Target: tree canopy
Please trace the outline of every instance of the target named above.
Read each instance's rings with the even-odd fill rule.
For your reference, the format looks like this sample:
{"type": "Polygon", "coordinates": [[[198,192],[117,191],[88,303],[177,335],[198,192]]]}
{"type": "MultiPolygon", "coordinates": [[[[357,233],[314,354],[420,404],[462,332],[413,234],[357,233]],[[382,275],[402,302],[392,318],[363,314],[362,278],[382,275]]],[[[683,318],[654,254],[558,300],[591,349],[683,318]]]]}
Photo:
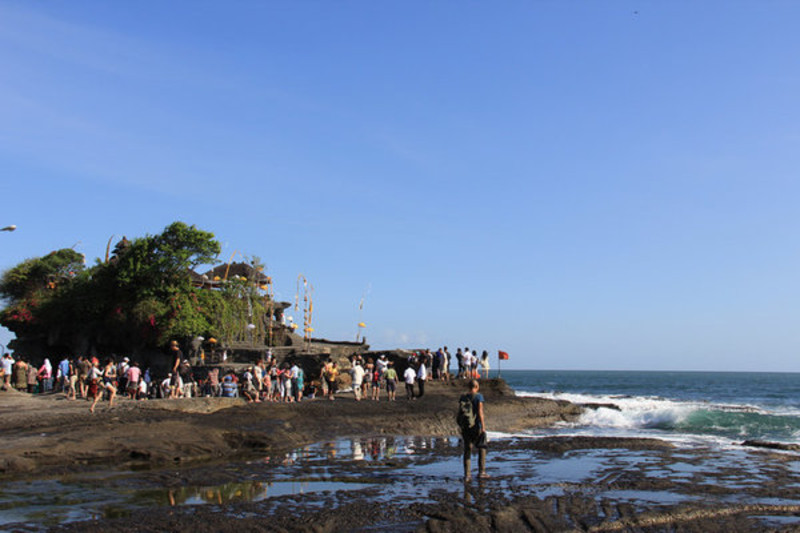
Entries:
{"type": "Polygon", "coordinates": [[[26,260],[7,271],[0,279],[0,296],[8,300],[13,304],[25,298],[72,277],[84,269],[84,259],[83,255],[70,248],[66,248],[52,252],[45,256],[26,260]]]}
{"type": "Polygon", "coordinates": [[[45,256],[26,260],[5,272],[0,279],[0,295],[7,305],[0,313],[0,323],[28,342],[68,347],[72,351],[91,348],[123,352],[140,347],[159,347],[174,339],[188,339],[195,336],[224,336],[231,339],[242,336],[250,323],[260,328],[266,312],[268,296],[259,292],[260,287],[246,281],[231,280],[218,290],[198,289],[191,284],[190,270],[202,265],[213,265],[221,249],[213,234],[181,222],[174,222],[160,233],[118,242],[112,256],[86,269],[83,256],[71,249],[57,250],[45,256]]]}

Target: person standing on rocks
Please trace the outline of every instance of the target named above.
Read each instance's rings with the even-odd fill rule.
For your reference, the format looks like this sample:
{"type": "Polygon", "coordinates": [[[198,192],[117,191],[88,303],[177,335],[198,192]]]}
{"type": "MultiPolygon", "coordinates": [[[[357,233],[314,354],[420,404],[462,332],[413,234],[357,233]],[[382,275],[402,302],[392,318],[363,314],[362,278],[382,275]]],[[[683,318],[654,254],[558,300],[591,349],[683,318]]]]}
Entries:
{"type": "Polygon", "coordinates": [[[220,390],[219,367],[210,369],[207,376],[211,397],[220,397],[220,390]]]}
{"type": "Polygon", "coordinates": [[[486,467],[487,442],[484,409],[485,397],[479,392],[480,386],[476,379],[471,379],[468,383],[468,393],[463,395],[459,401],[459,416],[457,420],[461,429],[464,452],[463,456],[464,478],[468,482],[471,478],[471,458],[473,446],[478,449],[479,479],[487,478],[486,467]]]}
{"type": "Polygon", "coordinates": [[[376,362],[376,366],[379,373],[382,377],[389,365],[389,363],[385,354],[382,354],[376,362]]]}
{"type": "Polygon", "coordinates": [[[2,390],[7,390],[11,385],[12,376],[13,370],[13,366],[15,362],[13,358],[10,353],[5,353],[2,358],[3,382],[2,386],[2,390]]]}
{"type": "Polygon", "coordinates": [[[33,363],[29,363],[27,371],[27,387],[28,393],[33,394],[36,392],[38,383],[38,371],[36,367],[33,363]]]}
{"type": "Polygon", "coordinates": [[[117,366],[117,390],[121,391],[121,395],[124,396],[127,390],[127,373],[130,366],[130,359],[127,357],[123,357],[119,364],[117,366]]]}
{"type": "Polygon", "coordinates": [[[425,363],[425,356],[423,356],[420,361],[418,370],[417,371],[417,383],[419,388],[419,392],[418,397],[420,398],[424,396],[425,388],[425,383],[428,378],[428,374],[427,367],[425,363]]]}
{"type": "Polygon", "coordinates": [[[304,385],[305,387],[305,375],[303,370],[299,366],[296,362],[295,362],[291,369],[292,379],[292,389],[296,403],[302,400],[304,385]]]}
{"type": "Polygon", "coordinates": [[[337,378],[339,373],[336,362],[330,361],[324,370],[324,379],[327,386],[328,394],[328,399],[333,402],[337,387],[337,378]]]}
{"type": "Polygon", "coordinates": [[[194,380],[193,375],[193,371],[190,363],[188,360],[184,359],[179,369],[180,382],[182,383],[182,390],[180,391],[180,395],[185,398],[191,398],[193,395],[194,380]]]}
{"type": "Polygon", "coordinates": [[[414,390],[414,385],[416,377],[416,373],[412,365],[409,365],[406,369],[403,375],[404,379],[407,396],[407,400],[411,400],[415,399],[414,390]]]}
{"type": "Polygon", "coordinates": [[[262,394],[264,375],[265,364],[263,359],[259,359],[254,367],[253,372],[254,379],[253,380],[259,399],[261,398],[262,394]]]}
{"type": "Polygon", "coordinates": [[[43,363],[39,369],[38,373],[38,377],[40,382],[40,393],[46,393],[51,391],[53,386],[53,368],[49,359],[50,358],[45,358],[43,363]]]}
{"type": "Polygon", "coordinates": [[[379,401],[381,385],[381,381],[382,377],[378,368],[377,364],[373,363],[372,359],[368,358],[368,367],[367,365],[368,373],[368,377],[371,381],[371,397],[373,401],[379,401]]]}
{"type": "Polygon", "coordinates": [[[354,359],[353,364],[351,371],[352,387],[356,401],[361,401],[362,385],[365,373],[363,368],[359,360],[354,359]]]}
{"type": "Polygon", "coordinates": [[[77,379],[81,397],[85,399],[88,398],[88,379],[92,368],[92,364],[86,356],[79,356],[77,366],[77,379]]]}
{"type": "MultiPolygon", "coordinates": [[[[109,410],[113,407],[114,400],[118,390],[117,387],[117,366],[112,359],[109,358],[103,371],[102,372],[102,387],[103,391],[107,392],[109,396],[109,410]]],[[[91,408],[90,411],[93,412],[99,396],[96,396],[91,408]]]]}
{"type": "Polygon", "coordinates": [[[101,380],[103,377],[103,373],[99,368],[99,364],[92,360],[92,368],[91,368],[88,380],[89,381],[87,393],[87,399],[92,398],[92,404],[89,410],[93,413],[98,402],[103,394],[100,384],[101,380]]]}
{"type": "Polygon", "coordinates": [[[172,371],[170,374],[170,389],[169,398],[177,398],[180,392],[179,383],[180,378],[179,371],[183,358],[183,354],[176,339],[170,342],[170,353],[173,359],[172,371]]]}
{"type": "Polygon", "coordinates": [[[387,393],[388,401],[396,401],[396,387],[398,376],[396,370],[394,369],[394,365],[393,361],[389,361],[387,369],[384,373],[384,378],[386,382],[387,393]]]}
{"type": "Polygon", "coordinates": [[[133,361],[127,369],[126,384],[127,382],[127,390],[131,400],[136,400],[139,393],[139,384],[141,377],[141,370],[137,362],[133,361]]]}
{"type": "Polygon", "coordinates": [[[27,391],[27,378],[28,364],[21,358],[14,363],[13,370],[13,383],[16,389],[22,392],[27,391]]]}
{"type": "Polygon", "coordinates": [[[59,382],[58,384],[62,392],[64,392],[66,396],[69,396],[68,392],[69,388],[70,362],[68,356],[64,355],[58,366],[58,374],[59,382]]]}
{"type": "Polygon", "coordinates": [[[482,353],[480,363],[482,369],[485,374],[485,379],[489,379],[490,365],[490,361],[488,351],[484,350],[482,353]]]}

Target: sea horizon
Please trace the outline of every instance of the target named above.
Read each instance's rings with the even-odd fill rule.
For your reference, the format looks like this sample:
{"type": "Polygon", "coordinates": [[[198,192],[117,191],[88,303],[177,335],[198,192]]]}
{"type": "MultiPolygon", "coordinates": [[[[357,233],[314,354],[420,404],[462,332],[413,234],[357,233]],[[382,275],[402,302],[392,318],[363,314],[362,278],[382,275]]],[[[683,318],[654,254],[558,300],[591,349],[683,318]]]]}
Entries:
{"type": "Polygon", "coordinates": [[[758,370],[660,370],[612,369],[567,369],[515,368],[503,369],[492,368],[490,371],[490,378],[497,377],[497,373],[514,372],[584,372],[637,373],[685,373],[689,374],[706,373],[733,374],[741,374],[745,373],[754,374],[800,374],[800,371],[758,370]]]}

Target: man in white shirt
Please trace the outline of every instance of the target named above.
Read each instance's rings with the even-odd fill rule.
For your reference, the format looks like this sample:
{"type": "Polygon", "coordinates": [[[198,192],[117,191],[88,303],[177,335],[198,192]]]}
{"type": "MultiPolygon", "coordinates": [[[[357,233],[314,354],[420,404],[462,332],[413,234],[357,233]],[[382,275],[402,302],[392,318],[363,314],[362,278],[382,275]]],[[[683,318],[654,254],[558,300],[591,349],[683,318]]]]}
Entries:
{"type": "Polygon", "coordinates": [[[467,347],[465,347],[463,356],[465,363],[465,373],[464,377],[471,380],[472,370],[472,365],[473,363],[472,358],[472,354],[471,350],[467,347]]]}
{"type": "Polygon", "coordinates": [[[254,368],[253,373],[254,385],[258,393],[259,399],[261,398],[262,394],[263,381],[264,373],[264,364],[263,360],[259,360],[254,368]]]}
{"type": "Polygon", "coordinates": [[[361,391],[363,380],[365,372],[359,361],[354,361],[353,366],[351,371],[352,383],[352,387],[355,397],[356,401],[361,401],[361,391]]]}
{"type": "Polygon", "coordinates": [[[418,398],[424,396],[424,386],[426,381],[428,377],[428,373],[426,365],[424,359],[420,361],[419,367],[417,373],[417,379],[419,390],[418,398]]]}
{"type": "Polygon", "coordinates": [[[378,370],[380,376],[383,376],[388,366],[388,361],[386,357],[386,355],[381,355],[379,359],[376,362],[376,363],[378,370]]]}
{"type": "Polygon", "coordinates": [[[416,372],[410,364],[406,369],[403,375],[407,394],[407,400],[415,399],[414,392],[414,385],[416,376],[416,372]]]}
{"type": "Polygon", "coordinates": [[[2,366],[4,375],[3,380],[2,390],[7,390],[10,386],[13,368],[15,361],[9,353],[5,353],[2,358],[2,366]]]}

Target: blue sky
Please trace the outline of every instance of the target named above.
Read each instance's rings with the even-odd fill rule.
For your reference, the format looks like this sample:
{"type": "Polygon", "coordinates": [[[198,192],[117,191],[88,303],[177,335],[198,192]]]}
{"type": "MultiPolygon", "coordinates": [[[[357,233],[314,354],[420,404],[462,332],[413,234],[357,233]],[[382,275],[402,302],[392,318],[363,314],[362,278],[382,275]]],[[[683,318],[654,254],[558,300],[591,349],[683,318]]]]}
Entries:
{"type": "Polygon", "coordinates": [[[297,274],[304,273],[315,287],[315,333],[328,338],[355,339],[359,300],[369,286],[363,317],[369,342],[376,347],[463,346],[511,352],[511,368],[800,371],[798,203],[800,196],[800,32],[800,4],[793,2],[246,2],[42,2],[1,0],[0,5],[0,225],[17,224],[17,232],[0,234],[0,268],[71,245],[91,258],[102,256],[110,236],[153,234],[178,219],[215,233],[224,246],[223,259],[236,252],[262,257],[282,299],[293,299],[297,274]]]}

